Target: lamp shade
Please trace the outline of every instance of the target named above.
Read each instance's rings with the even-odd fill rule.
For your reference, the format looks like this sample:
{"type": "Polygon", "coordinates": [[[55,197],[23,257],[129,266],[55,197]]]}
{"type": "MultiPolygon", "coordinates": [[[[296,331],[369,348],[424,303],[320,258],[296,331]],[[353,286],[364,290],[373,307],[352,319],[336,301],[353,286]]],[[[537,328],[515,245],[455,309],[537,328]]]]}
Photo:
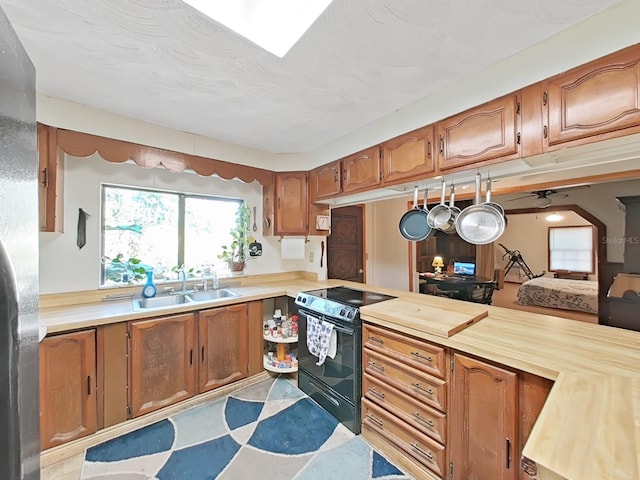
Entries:
{"type": "Polygon", "coordinates": [[[435,256],[433,260],[432,265],[434,267],[443,267],[444,265],[443,257],[441,256],[435,256]]]}

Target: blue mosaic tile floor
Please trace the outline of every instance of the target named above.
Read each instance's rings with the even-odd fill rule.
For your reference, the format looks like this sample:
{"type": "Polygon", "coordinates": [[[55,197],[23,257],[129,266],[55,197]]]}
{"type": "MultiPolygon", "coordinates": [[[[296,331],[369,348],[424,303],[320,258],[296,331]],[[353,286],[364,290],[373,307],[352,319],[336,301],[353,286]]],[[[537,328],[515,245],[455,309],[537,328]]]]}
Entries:
{"type": "Polygon", "coordinates": [[[356,436],[321,408],[288,380],[272,378],[233,393],[229,396],[189,410],[86,450],[81,479],[86,480],[239,480],[265,479],[274,480],[406,480],[410,479],[369,446],[360,436],[356,436]]]}

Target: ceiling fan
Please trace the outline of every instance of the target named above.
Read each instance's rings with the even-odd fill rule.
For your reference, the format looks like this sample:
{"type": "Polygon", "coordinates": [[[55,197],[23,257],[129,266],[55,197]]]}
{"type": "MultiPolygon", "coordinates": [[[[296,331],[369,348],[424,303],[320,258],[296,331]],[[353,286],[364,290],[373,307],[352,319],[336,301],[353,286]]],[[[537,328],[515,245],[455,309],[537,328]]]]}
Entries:
{"type": "MultiPolygon", "coordinates": [[[[509,200],[507,202],[519,200],[527,198],[535,198],[534,202],[534,206],[538,208],[546,208],[552,204],[552,200],[549,196],[568,197],[568,194],[567,194],[555,189],[548,189],[542,190],[534,191],[527,195],[509,200]]],[[[588,188],[588,185],[577,187],[568,187],[571,188],[588,188]]]]}

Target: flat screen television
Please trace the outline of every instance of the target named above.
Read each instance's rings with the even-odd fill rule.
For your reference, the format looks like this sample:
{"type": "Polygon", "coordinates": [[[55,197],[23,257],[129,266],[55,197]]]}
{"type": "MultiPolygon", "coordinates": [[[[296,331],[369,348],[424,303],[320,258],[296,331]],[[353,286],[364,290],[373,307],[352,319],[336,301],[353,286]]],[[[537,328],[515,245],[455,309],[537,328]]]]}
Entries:
{"type": "Polygon", "coordinates": [[[453,274],[455,275],[470,276],[474,276],[476,267],[475,263],[469,262],[454,262],[453,270],[453,274]]]}

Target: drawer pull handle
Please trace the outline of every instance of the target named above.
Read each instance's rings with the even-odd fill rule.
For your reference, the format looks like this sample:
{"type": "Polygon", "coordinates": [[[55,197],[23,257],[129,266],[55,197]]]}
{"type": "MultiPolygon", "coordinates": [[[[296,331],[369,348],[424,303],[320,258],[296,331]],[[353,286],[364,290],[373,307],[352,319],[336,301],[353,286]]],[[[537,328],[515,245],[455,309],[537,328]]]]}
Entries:
{"type": "Polygon", "coordinates": [[[433,395],[434,391],[430,388],[427,389],[423,387],[418,383],[412,383],[412,386],[430,395],[433,395]]]}
{"type": "Polygon", "coordinates": [[[425,356],[421,354],[418,352],[411,352],[411,355],[417,357],[417,358],[425,360],[431,363],[433,362],[433,358],[430,356],[425,356]]]}
{"type": "Polygon", "coordinates": [[[383,427],[383,421],[377,418],[370,414],[367,414],[366,417],[373,422],[381,427],[383,427]]]}
{"type": "Polygon", "coordinates": [[[385,369],[384,366],[377,365],[375,362],[370,361],[369,360],[368,365],[380,371],[384,372],[385,369]]]}
{"type": "Polygon", "coordinates": [[[384,340],[376,337],[370,336],[369,338],[370,340],[380,344],[382,345],[384,344],[384,340]]]}
{"type": "Polygon", "coordinates": [[[373,388],[368,388],[369,392],[375,396],[379,397],[377,398],[385,399],[385,394],[377,391],[377,390],[373,388]]]}
{"type": "Polygon", "coordinates": [[[432,420],[423,418],[420,414],[420,413],[415,412],[417,413],[413,413],[413,416],[418,420],[423,423],[432,428],[434,428],[435,425],[433,421],[432,420]]]}
{"type": "Polygon", "coordinates": [[[413,442],[411,445],[417,452],[426,457],[430,460],[433,461],[433,456],[432,452],[423,450],[417,443],[413,442]]]}

